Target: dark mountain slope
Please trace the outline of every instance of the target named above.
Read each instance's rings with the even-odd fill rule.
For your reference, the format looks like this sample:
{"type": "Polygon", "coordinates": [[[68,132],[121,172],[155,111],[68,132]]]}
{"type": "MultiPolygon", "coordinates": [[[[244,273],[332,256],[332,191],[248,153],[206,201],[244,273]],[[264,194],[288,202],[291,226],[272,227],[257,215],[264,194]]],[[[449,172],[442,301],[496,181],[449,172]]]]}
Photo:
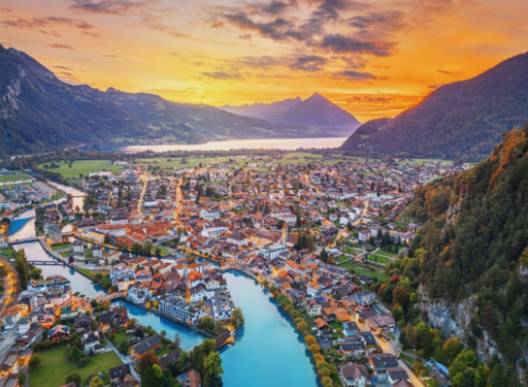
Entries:
{"type": "Polygon", "coordinates": [[[350,135],[360,124],[354,116],[331,102],[319,93],[316,93],[304,101],[300,98],[290,99],[268,104],[258,104],[239,106],[226,106],[222,108],[229,112],[262,119],[279,124],[291,125],[310,128],[310,133],[315,133],[318,128],[317,133],[321,136],[335,136],[350,135]]]}
{"type": "Polygon", "coordinates": [[[105,134],[113,132],[117,135],[139,135],[139,123],[121,111],[116,111],[115,106],[110,106],[104,101],[102,93],[85,86],[72,86],[61,81],[48,70],[25,54],[16,50],[0,48],[0,154],[11,154],[25,152],[37,152],[67,145],[77,145],[83,143],[104,144],[105,134]]]}
{"type": "Polygon", "coordinates": [[[528,52],[507,60],[478,76],[471,79],[446,85],[434,91],[419,104],[380,126],[372,134],[367,136],[354,133],[343,145],[342,149],[355,154],[372,155],[381,155],[385,154],[418,157],[436,157],[454,159],[480,159],[486,156],[500,140],[503,133],[513,127],[521,125],[528,120],[528,52]]]}
{"type": "Polygon", "coordinates": [[[88,86],[71,85],[60,80],[52,72],[24,53],[11,48],[7,50],[0,45],[0,156],[48,151],[69,146],[79,146],[98,149],[111,149],[125,145],[141,143],[194,143],[233,138],[302,137],[310,134],[307,128],[274,124],[262,120],[233,114],[217,108],[204,105],[182,104],[169,102],[156,95],[140,93],[136,94],[119,92],[113,89],[103,92],[88,86]]]}

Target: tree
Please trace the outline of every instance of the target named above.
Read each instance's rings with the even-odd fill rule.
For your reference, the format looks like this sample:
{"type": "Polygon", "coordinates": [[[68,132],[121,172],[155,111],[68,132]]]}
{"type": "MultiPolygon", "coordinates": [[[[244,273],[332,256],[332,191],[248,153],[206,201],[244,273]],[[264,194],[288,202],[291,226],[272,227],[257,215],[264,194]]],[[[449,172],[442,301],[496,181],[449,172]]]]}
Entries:
{"type": "Polygon", "coordinates": [[[244,318],[242,312],[240,308],[235,308],[232,313],[231,318],[231,322],[234,326],[236,330],[237,329],[244,325],[244,318]]]}
{"type": "Polygon", "coordinates": [[[89,387],[104,387],[104,384],[102,379],[97,376],[95,376],[90,380],[89,387]]]}
{"type": "Polygon", "coordinates": [[[453,387],[483,387],[485,384],[485,376],[479,360],[474,351],[470,349],[466,349],[459,353],[457,357],[453,361],[449,367],[449,376],[452,382],[453,387]]]}
{"type": "Polygon", "coordinates": [[[75,373],[69,375],[65,378],[65,382],[66,384],[70,383],[74,383],[78,386],[82,385],[81,384],[81,377],[79,374],[75,373]]]}
{"type": "Polygon", "coordinates": [[[445,341],[442,347],[442,351],[444,356],[444,360],[449,366],[457,356],[463,349],[463,345],[458,337],[452,337],[445,341]]]}
{"type": "Polygon", "coordinates": [[[163,385],[164,380],[164,376],[163,371],[158,364],[152,364],[144,369],[141,375],[141,387],[158,387],[163,385]]]}
{"type": "Polygon", "coordinates": [[[212,387],[215,386],[221,386],[221,376],[223,372],[221,365],[221,359],[219,353],[215,351],[208,354],[204,359],[203,364],[203,368],[204,386],[212,387]]]}
{"type": "Polygon", "coordinates": [[[15,268],[17,272],[19,279],[20,285],[22,289],[27,289],[27,284],[30,278],[30,272],[26,257],[24,250],[20,249],[22,250],[17,251],[15,255],[15,268]]]}
{"type": "Polygon", "coordinates": [[[306,335],[305,341],[308,346],[312,345],[317,343],[317,342],[316,338],[312,335],[308,335],[307,337],[306,335]]]}
{"type": "Polygon", "coordinates": [[[29,364],[31,368],[38,368],[41,363],[41,358],[39,356],[35,355],[31,357],[31,359],[29,364]]]}
{"type": "Polygon", "coordinates": [[[120,342],[118,348],[119,352],[126,355],[128,354],[129,346],[129,344],[127,340],[120,342]]]}
{"type": "Polygon", "coordinates": [[[319,256],[319,259],[324,262],[327,263],[328,263],[328,260],[329,256],[325,249],[323,248],[319,256]]]}

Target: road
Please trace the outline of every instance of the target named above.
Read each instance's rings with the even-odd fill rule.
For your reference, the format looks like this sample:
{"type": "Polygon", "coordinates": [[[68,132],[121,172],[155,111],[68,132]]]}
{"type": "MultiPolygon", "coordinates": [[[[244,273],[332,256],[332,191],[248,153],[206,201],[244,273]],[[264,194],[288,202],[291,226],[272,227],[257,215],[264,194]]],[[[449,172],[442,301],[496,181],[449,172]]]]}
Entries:
{"type": "Polygon", "coordinates": [[[182,190],[183,178],[181,177],[180,176],[175,184],[175,196],[174,200],[175,200],[174,222],[177,227],[181,226],[180,218],[182,206],[183,206],[183,194],[182,190]]]}
{"type": "MultiPolygon", "coordinates": [[[[381,337],[375,336],[377,342],[383,353],[388,353],[393,355],[399,357],[400,352],[399,343],[396,349],[392,342],[381,337]]],[[[409,381],[416,387],[424,387],[423,383],[413,371],[400,359],[398,361],[401,368],[403,368],[407,373],[409,377],[409,381]]],[[[357,322],[359,329],[363,331],[371,331],[366,324],[361,322],[357,322]]]]}
{"type": "Polygon", "coordinates": [[[149,179],[147,175],[141,173],[140,178],[142,184],[142,188],[140,192],[140,196],[138,202],[137,208],[137,212],[142,221],[143,218],[143,204],[144,198],[148,185],[148,183],[149,179]]]}
{"type": "Polygon", "coordinates": [[[11,349],[14,344],[16,340],[16,333],[14,329],[12,329],[1,333],[0,336],[0,359],[3,359],[9,350],[11,349]]]}

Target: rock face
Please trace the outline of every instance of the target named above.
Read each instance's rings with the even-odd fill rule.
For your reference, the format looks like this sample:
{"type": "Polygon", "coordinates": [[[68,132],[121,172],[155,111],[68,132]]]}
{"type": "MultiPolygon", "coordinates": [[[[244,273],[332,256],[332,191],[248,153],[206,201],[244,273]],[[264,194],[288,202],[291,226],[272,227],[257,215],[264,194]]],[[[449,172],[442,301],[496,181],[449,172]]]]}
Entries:
{"type": "MultiPolygon", "coordinates": [[[[455,336],[461,338],[468,345],[468,334],[471,330],[471,322],[476,313],[475,297],[468,298],[461,301],[456,304],[452,304],[442,299],[431,300],[424,288],[420,287],[418,291],[420,301],[418,305],[420,310],[426,317],[431,326],[440,330],[445,337],[455,336]]],[[[479,357],[485,361],[490,361],[495,357],[502,358],[497,346],[496,342],[492,339],[487,331],[483,330],[480,337],[476,338],[476,351],[479,357]]]]}
{"type": "Polygon", "coordinates": [[[419,188],[415,199],[409,208],[409,214],[424,222],[411,248],[413,256],[418,259],[419,271],[416,277],[420,284],[420,308],[432,325],[441,329],[448,335],[462,336],[467,343],[474,344],[480,356],[485,360],[497,356],[510,365],[519,364],[519,359],[526,358],[528,351],[528,279],[524,274],[528,261],[528,126],[509,131],[489,157],[471,169],[456,175],[452,175],[419,188]]]}
{"type": "Polygon", "coordinates": [[[315,93],[310,97],[304,100],[298,97],[294,99],[289,99],[273,103],[267,104],[262,103],[242,106],[224,106],[223,109],[233,113],[265,120],[273,123],[297,126],[309,128],[310,133],[318,133],[319,136],[349,136],[360,124],[354,116],[331,102],[319,93],[315,93]]]}
{"type": "Polygon", "coordinates": [[[478,76],[468,80],[448,84],[435,90],[418,105],[403,112],[393,119],[382,121],[377,120],[368,122],[357,130],[345,143],[342,149],[357,155],[396,155],[418,157],[432,157],[467,160],[478,160],[489,154],[505,132],[528,121],[528,52],[507,60],[478,76]]]}

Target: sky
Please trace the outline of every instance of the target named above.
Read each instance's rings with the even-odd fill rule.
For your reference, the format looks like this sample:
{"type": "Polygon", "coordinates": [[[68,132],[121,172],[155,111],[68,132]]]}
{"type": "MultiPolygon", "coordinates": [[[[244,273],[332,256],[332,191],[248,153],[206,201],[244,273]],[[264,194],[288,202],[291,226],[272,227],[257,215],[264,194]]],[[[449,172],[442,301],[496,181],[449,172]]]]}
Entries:
{"type": "Polygon", "coordinates": [[[262,1],[198,0],[0,0],[0,44],[24,51],[38,60],[67,82],[88,85],[104,90],[111,87],[125,91],[155,93],[173,101],[215,105],[269,102],[299,96],[305,99],[317,91],[363,121],[380,117],[391,117],[414,105],[440,85],[472,77],[505,59],[528,51],[527,0],[270,0],[262,1]]]}

